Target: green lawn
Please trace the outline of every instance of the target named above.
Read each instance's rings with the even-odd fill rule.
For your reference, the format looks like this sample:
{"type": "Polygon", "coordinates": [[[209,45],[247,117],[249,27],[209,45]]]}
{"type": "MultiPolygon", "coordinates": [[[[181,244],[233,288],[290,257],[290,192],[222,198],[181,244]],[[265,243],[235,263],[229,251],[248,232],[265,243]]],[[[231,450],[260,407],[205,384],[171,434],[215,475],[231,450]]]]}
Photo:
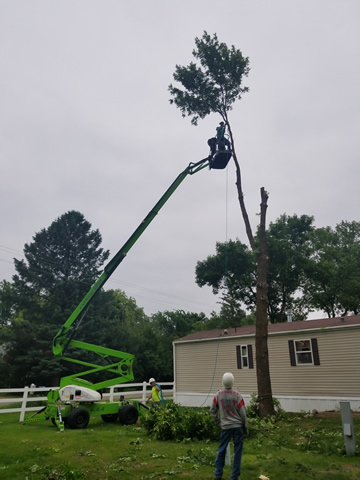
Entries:
{"type": "MultiPolygon", "coordinates": [[[[0,480],[68,480],[85,479],[104,480],[193,479],[213,479],[213,464],[217,449],[217,443],[195,442],[189,441],[180,443],[155,441],[145,434],[140,426],[122,426],[118,423],[103,423],[100,417],[93,417],[86,430],[67,430],[60,434],[50,421],[24,425],[20,424],[18,414],[0,414],[0,480]]],[[[360,456],[348,457],[344,455],[341,421],[338,417],[326,419],[314,417],[307,418],[302,415],[292,415],[274,426],[264,425],[256,428],[245,442],[241,480],[256,480],[261,473],[273,480],[311,479],[322,480],[348,480],[360,479],[360,456]]],[[[225,480],[230,478],[230,468],[226,467],[224,474],[225,480]]],[[[355,421],[355,430],[360,431],[360,419],[355,421]]]]}

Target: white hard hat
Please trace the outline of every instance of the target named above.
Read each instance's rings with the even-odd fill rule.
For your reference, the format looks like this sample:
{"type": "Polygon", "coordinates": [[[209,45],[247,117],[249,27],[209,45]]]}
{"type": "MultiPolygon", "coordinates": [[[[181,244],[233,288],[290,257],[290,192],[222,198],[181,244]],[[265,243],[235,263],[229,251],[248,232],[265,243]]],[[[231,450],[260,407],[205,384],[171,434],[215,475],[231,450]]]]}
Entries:
{"type": "Polygon", "coordinates": [[[155,380],[154,378],[150,378],[149,382],[150,384],[156,381],[155,380]]]}
{"type": "Polygon", "coordinates": [[[233,385],[234,381],[234,377],[232,373],[231,373],[228,372],[223,375],[222,382],[225,388],[227,389],[231,389],[233,385]]]}

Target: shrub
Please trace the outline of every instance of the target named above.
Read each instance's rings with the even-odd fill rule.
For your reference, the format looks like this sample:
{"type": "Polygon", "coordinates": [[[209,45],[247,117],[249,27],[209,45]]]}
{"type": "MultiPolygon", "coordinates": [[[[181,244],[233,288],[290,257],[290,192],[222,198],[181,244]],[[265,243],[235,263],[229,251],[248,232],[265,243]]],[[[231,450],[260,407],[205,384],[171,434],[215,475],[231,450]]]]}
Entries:
{"type": "Polygon", "coordinates": [[[193,408],[193,409],[182,407],[174,403],[168,403],[162,408],[151,408],[142,418],[142,424],[148,434],[152,435],[158,440],[165,440],[184,441],[188,439],[217,441],[219,437],[219,430],[212,418],[208,408],[193,408]]]}
{"type": "MultiPolygon", "coordinates": [[[[259,402],[258,397],[254,392],[251,396],[251,399],[249,404],[246,409],[247,414],[248,418],[259,418],[259,402]]],[[[273,397],[273,402],[275,413],[273,420],[273,421],[277,421],[285,417],[285,412],[281,407],[280,401],[277,399],[273,397]]]]}

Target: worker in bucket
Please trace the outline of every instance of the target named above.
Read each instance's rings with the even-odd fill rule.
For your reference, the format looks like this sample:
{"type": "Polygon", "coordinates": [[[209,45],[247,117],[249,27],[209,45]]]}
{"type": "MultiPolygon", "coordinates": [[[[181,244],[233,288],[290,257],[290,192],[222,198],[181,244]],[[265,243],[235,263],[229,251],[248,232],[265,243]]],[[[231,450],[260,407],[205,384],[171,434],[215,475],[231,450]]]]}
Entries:
{"type": "Polygon", "coordinates": [[[210,410],[214,420],[221,427],[219,446],[215,462],[215,480],[222,478],[223,470],[225,462],[226,450],[230,440],[233,439],[234,447],[234,456],[231,480],[238,480],[240,475],[243,444],[244,440],[248,433],[248,424],[244,400],[239,392],[232,388],[234,383],[234,377],[232,373],[224,373],[222,380],[224,388],[218,391],[214,397],[210,410]]]}
{"type": "Polygon", "coordinates": [[[216,126],[216,139],[219,151],[220,150],[225,150],[225,145],[229,151],[230,149],[231,151],[231,144],[230,142],[225,136],[226,125],[222,120],[217,128],[216,126]]]}

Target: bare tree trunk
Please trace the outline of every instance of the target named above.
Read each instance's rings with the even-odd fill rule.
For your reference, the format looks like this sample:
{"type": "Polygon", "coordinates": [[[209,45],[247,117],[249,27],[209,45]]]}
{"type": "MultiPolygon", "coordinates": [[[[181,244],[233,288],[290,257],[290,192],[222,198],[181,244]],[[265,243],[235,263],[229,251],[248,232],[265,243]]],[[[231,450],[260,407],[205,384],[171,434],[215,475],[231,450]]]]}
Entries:
{"type": "Polygon", "coordinates": [[[246,231],[249,241],[252,250],[254,251],[256,247],[255,248],[255,243],[250,223],[245,205],[243,192],[242,187],[241,175],[240,166],[236,155],[234,141],[232,133],[230,126],[227,121],[227,123],[230,137],[232,146],[234,162],[236,167],[236,184],[238,193],[238,197],[241,210],[245,225],[246,231]]]}
{"type": "Polygon", "coordinates": [[[267,264],[268,260],[267,251],[266,222],[266,215],[268,194],[262,186],[261,192],[259,239],[257,258],[257,292],[256,296],[257,300],[256,305],[256,363],[258,392],[259,410],[260,417],[263,417],[274,414],[274,409],[273,405],[268,350],[268,318],[267,314],[268,308],[268,303],[267,264]]]}
{"type": "Polygon", "coordinates": [[[234,141],[231,129],[226,116],[222,116],[228,127],[232,146],[234,162],[236,167],[236,183],[239,202],[249,242],[254,255],[256,255],[257,271],[256,315],[256,337],[255,341],[256,353],[257,386],[258,390],[259,410],[260,418],[274,414],[268,352],[268,301],[267,264],[268,260],[267,251],[266,222],[266,217],[268,194],[262,186],[261,191],[260,217],[259,238],[259,249],[257,250],[245,204],[242,187],[240,166],[235,151],[234,141]]]}

